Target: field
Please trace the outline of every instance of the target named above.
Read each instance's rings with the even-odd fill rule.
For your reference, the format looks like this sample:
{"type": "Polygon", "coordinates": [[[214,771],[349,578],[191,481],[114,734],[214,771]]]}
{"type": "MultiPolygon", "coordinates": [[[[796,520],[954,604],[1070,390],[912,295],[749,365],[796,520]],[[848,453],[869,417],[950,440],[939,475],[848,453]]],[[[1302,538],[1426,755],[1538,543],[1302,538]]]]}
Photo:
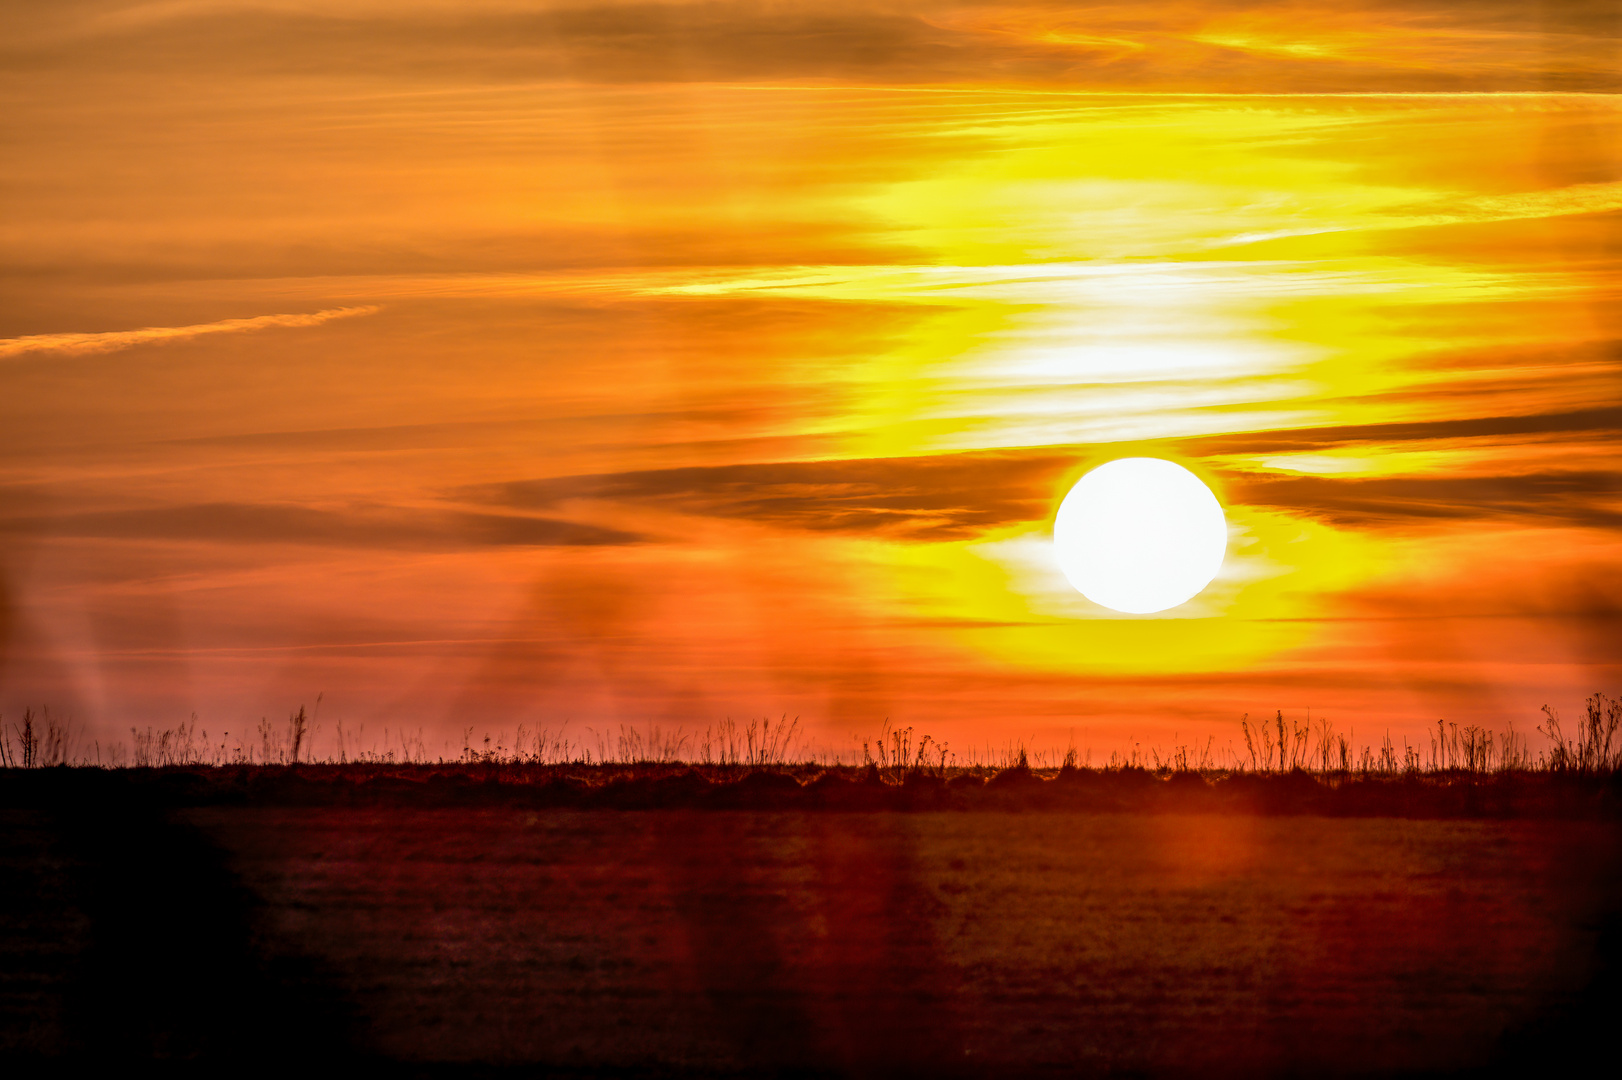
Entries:
{"type": "Polygon", "coordinates": [[[1439,1074],[1552,1067],[1598,1045],[1611,1054],[1621,885],[1614,784],[1603,778],[1543,773],[1369,778],[1078,770],[936,777],[862,770],[521,769],[468,766],[126,770],[46,769],[0,771],[5,886],[2,1048],[11,1060],[73,1056],[274,1062],[346,1057],[413,1070],[615,1075],[1439,1074]]]}

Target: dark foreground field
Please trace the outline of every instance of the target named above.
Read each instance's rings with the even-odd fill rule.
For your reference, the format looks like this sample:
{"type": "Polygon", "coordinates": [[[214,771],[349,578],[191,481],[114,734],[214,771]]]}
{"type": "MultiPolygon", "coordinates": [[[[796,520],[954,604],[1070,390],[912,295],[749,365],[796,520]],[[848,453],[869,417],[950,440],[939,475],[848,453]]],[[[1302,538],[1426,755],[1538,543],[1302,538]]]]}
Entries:
{"type": "Polygon", "coordinates": [[[897,786],[857,772],[807,787],[780,770],[737,784],[733,775],[562,770],[539,774],[330,768],[299,770],[10,770],[0,773],[0,1051],[9,1062],[167,1057],[199,1067],[311,1068],[343,1057],[413,1075],[486,1070],[575,1075],[1208,1075],[1532,1073],[1571,1069],[1592,1051],[1614,1063],[1619,947],[1619,830],[1609,785],[1570,777],[1430,777],[1333,786],[1305,776],[1228,779],[1102,773],[897,786]]]}

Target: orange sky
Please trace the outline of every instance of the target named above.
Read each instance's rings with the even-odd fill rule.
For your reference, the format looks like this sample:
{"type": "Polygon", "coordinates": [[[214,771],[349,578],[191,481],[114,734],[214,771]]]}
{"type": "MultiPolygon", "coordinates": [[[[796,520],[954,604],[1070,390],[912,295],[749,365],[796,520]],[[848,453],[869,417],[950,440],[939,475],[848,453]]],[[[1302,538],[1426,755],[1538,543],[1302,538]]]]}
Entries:
{"type": "Polygon", "coordinates": [[[429,747],[520,724],[683,724],[787,712],[834,750],[889,719],[953,743],[1122,746],[1236,737],[1240,714],[1314,709],[1372,741],[1444,719],[1531,728],[1545,701],[1573,713],[1586,693],[1622,690],[1622,274],[1622,19],[1613,3],[1165,5],[366,2],[162,0],[13,6],[0,18],[1,184],[0,713],[46,703],[100,738],[197,714],[215,735],[323,696],[323,724],[427,730],[429,747]],[[1083,600],[1059,577],[1046,540],[1059,497],[1090,464],[1128,453],[1172,457],[1209,479],[1234,527],[1225,569],[1205,595],[1160,617],[1116,616],[1083,600]]]}

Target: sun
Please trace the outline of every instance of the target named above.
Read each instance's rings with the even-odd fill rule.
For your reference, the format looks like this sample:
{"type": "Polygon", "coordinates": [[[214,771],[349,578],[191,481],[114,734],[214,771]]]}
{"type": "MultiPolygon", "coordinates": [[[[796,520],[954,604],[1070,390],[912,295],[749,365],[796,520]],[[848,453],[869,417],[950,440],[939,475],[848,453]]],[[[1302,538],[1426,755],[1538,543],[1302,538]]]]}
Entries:
{"type": "Polygon", "coordinates": [[[1151,614],[1181,605],[1202,591],[1214,578],[1223,562],[1227,544],[1227,524],[1223,510],[1212,491],[1193,473],[1169,460],[1135,457],[1113,460],[1088,472],[1073,486],[1060,505],[1054,524],[1054,548],[1061,569],[1071,584],[1092,602],[1122,613],[1151,614]]]}

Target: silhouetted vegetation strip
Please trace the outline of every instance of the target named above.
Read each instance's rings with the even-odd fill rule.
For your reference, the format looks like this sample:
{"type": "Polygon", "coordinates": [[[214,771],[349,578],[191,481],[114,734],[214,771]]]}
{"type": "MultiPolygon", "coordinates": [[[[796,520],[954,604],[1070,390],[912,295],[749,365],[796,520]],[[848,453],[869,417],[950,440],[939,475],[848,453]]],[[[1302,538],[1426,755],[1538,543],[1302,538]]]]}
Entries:
{"type": "MultiPolygon", "coordinates": [[[[282,726],[263,716],[249,733],[222,731],[217,740],[193,717],[171,729],[131,729],[131,743],[90,741],[72,722],[26,708],[20,723],[0,721],[0,768],[36,768],[75,764],[114,768],[187,766],[500,764],[504,765],[762,767],[872,765],[887,773],[998,769],[1092,765],[1091,750],[1082,758],[1073,743],[1064,751],[1026,747],[1022,740],[957,750],[910,726],[894,729],[887,719],[875,738],[858,738],[845,750],[809,745],[796,717],[725,719],[690,732],[679,726],[619,724],[616,730],[588,728],[570,737],[567,723],[557,728],[519,725],[511,740],[504,731],[475,743],[473,727],[463,727],[460,752],[432,755],[422,734],[384,727],[382,744],[366,745],[365,728],[333,723],[325,755],[314,749],[320,731],[318,694],[314,713],[299,705],[282,726]]],[[[1243,745],[1217,746],[1215,738],[1165,749],[1136,743],[1110,753],[1106,767],[1208,773],[1310,771],[1325,777],[1355,773],[1362,777],[1436,773],[1552,772],[1603,775],[1622,770],[1622,699],[1597,693],[1588,698],[1573,737],[1566,736],[1560,715],[1546,704],[1536,731],[1545,745],[1535,749],[1526,733],[1439,720],[1419,744],[1402,737],[1400,748],[1387,731],[1378,746],[1359,742],[1325,717],[1240,719],[1243,745]]]]}
{"type": "Polygon", "coordinates": [[[875,766],[745,768],[735,767],[528,765],[524,764],[382,765],[352,764],[234,767],[186,766],[114,770],[66,767],[0,771],[0,804],[46,805],[86,798],[104,805],[116,797],[173,806],[215,805],[422,806],[501,805],[631,811],[682,809],[801,811],[1073,811],[1147,813],[1206,813],[1433,818],[1611,818],[1622,808],[1622,775],[1542,771],[1485,773],[1451,770],[1383,776],[1376,774],[1118,768],[881,770],[875,766]]]}

